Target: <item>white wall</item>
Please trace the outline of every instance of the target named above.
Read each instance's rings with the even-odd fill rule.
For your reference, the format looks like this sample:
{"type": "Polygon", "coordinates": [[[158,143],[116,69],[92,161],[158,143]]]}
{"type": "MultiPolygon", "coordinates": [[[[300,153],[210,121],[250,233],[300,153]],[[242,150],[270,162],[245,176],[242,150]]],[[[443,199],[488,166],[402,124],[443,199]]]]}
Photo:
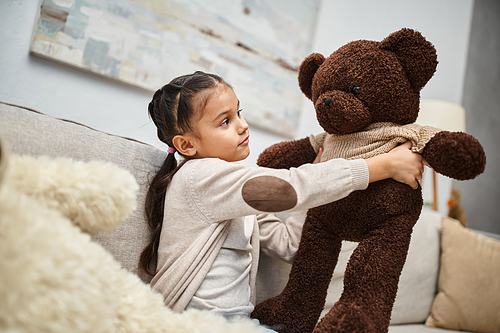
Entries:
{"type": "MultiPolygon", "coordinates": [[[[38,1],[0,0],[0,100],[33,108],[50,115],[77,121],[106,132],[134,138],[164,148],[156,138],[156,133],[147,116],[147,106],[151,97],[151,93],[113,81],[29,55],[31,36],[37,13],[38,1]]],[[[422,97],[442,99],[461,103],[473,0],[361,0],[355,1],[323,0],[313,50],[327,55],[349,41],[360,39],[380,40],[404,26],[418,30],[436,46],[440,63],[436,74],[422,92],[422,97]]],[[[259,152],[269,145],[286,139],[257,129],[251,129],[251,154],[245,164],[254,165],[259,152]]],[[[314,110],[310,102],[304,98],[304,109],[297,138],[322,131],[315,121],[314,110]]],[[[444,199],[440,200],[441,205],[445,204],[448,190],[444,188],[444,199]]],[[[445,187],[451,186],[450,182],[444,179],[445,187]]],[[[444,205],[441,210],[446,211],[444,205]]]]}

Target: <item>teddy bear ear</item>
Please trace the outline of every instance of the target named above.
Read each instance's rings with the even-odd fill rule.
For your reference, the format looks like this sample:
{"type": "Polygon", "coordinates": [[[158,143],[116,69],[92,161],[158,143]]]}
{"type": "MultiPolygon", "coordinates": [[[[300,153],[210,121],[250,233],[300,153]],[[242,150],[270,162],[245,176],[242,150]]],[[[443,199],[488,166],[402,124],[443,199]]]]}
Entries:
{"type": "Polygon", "coordinates": [[[310,99],[312,99],[312,82],[315,74],[318,69],[325,60],[324,56],[318,53],[313,53],[306,58],[301,64],[299,68],[299,72],[298,76],[299,86],[302,92],[310,99]]]}
{"type": "Polygon", "coordinates": [[[384,39],[380,45],[381,49],[392,51],[397,55],[409,79],[416,91],[420,91],[435,73],[438,62],[435,47],[428,41],[417,31],[408,28],[404,28],[393,33],[384,39]]]}

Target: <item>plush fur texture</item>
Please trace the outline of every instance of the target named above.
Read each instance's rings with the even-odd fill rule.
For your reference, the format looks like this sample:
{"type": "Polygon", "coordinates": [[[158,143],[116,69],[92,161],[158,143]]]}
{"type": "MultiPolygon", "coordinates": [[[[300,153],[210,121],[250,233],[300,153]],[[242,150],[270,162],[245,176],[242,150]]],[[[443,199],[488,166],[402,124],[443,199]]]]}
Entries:
{"type": "MultiPolygon", "coordinates": [[[[357,191],[342,200],[309,210],[298,251],[286,286],[281,294],[258,304],[252,316],[266,324],[281,326],[280,332],[387,332],[401,271],[405,262],[413,226],[419,217],[423,202],[420,189],[414,190],[404,184],[389,179],[370,184],[366,191],[357,191]],[[323,308],[329,284],[337,262],[342,240],[360,242],[348,263],[344,277],[344,290],[339,300],[317,325],[318,319],[323,308]]],[[[314,103],[318,122],[329,135],[343,135],[362,131],[372,123],[389,122],[399,125],[411,124],[416,120],[419,111],[420,91],[435,72],[437,64],[436,49],[419,32],[405,28],[392,34],[380,42],[362,40],[349,43],[332,53],[328,58],[316,53],[305,59],[299,70],[299,85],[303,93],[314,103]]],[[[441,131],[432,137],[423,150],[422,155],[437,172],[459,180],[472,179],[484,171],[486,159],[483,149],[476,139],[466,134],[441,131]]],[[[289,168],[312,162],[317,155],[308,137],[300,140],[279,143],[265,150],[259,157],[258,165],[276,168],[289,168]]]]}
{"type": "Polygon", "coordinates": [[[134,177],[127,171],[112,164],[98,161],[83,162],[62,158],[51,159],[45,156],[36,157],[12,155],[9,160],[8,182],[13,184],[19,191],[35,199],[47,207],[58,211],[85,232],[93,235],[101,231],[112,231],[122,223],[136,208],[136,194],[138,187],[134,177]]]}
{"type": "Polygon", "coordinates": [[[119,225],[134,207],[137,184],[131,174],[109,163],[93,162],[86,163],[63,159],[57,159],[9,156],[0,141],[0,330],[16,332],[173,332],[234,332],[249,333],[262,332],[249,320],[233,323],[207,312],[192,310],[179,314],[173,312],[164,305],[162,296],[154,292],[135,275],[122,268],[113,256],[81,230],[94,233],[100,230],[110,230],[119,225]]]}

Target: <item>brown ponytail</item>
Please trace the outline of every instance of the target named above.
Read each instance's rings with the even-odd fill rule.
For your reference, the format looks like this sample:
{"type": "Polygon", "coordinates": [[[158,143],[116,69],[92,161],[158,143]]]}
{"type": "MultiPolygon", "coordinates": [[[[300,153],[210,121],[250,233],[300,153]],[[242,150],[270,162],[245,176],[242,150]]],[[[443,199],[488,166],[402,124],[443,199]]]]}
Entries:
{"type": "MultiPolygon", "coordinates": [[[[203,90],[214,88],[220,84],[227,84],[219,76],[198,71],[193,74],[179,77],[174,79],[168,84],[156,91],[148,107],[148,112],[156,127],[158,138],[170,147],[173,147],[172,140],[175,136],[192,132],[191,123],[194,115],[200,111],[198,106],[204,101],[195,101],[195,97],[203,90]]],[[[156,275],[156,264],[158,256],[158,250],[163,223],[165,198],[166,190],[173,176],[177,171],[187,160],[186,156],[184,161],[178,166],[174,153],[169,153],[163,164],[151,182],[146,196],[145,209],[146,218],[152,234],[149,244],[142,251],[139,262],[139,268],[150,275],[156,275]]],[[[206,100],[210,96],[205,96],[206,100]]]]}

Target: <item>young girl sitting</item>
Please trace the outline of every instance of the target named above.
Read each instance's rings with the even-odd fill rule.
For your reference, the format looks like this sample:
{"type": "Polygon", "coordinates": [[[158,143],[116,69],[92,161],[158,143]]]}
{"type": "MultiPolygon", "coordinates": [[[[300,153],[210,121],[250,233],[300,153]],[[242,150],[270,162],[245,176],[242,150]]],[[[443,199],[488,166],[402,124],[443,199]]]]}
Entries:
{"type": "Polygon", "coordinates": [[[150,244],[143,250],[140,260],[141,269],[153,276],[151,284],[153,288],[163,294],[166,305],[178,312],[191,308],[211,310],[228,318],[248,317],[255,305],[255,281],[260,250],[270,255],[292,261],[297,250],[306,210],[346,197],[353,191],[365,189],[370,182],[391,178],[417,188],[423,168],[421,156],[410,151],[408,145],[400,146],[388,153],[364,160],[350,160],[338,159],[316,164],[308,164],[288,170],[281,170],[258,167],[248,167],[234,162],[244,160],[249,154],[249,128],[241,114],[240,103],[231,87],[218,76],[201,72],[176,78],[155,93],[149,105],[149,114],[156,126],[159,139],[168,145],[168,155],[162,167],[152,181],[146,199],[146,215],[153,234],[150,244]],[[269,212],[297,212],[283,223],[269,212]],[[177,166],[175,151],[185,159],[177,166]]]}

